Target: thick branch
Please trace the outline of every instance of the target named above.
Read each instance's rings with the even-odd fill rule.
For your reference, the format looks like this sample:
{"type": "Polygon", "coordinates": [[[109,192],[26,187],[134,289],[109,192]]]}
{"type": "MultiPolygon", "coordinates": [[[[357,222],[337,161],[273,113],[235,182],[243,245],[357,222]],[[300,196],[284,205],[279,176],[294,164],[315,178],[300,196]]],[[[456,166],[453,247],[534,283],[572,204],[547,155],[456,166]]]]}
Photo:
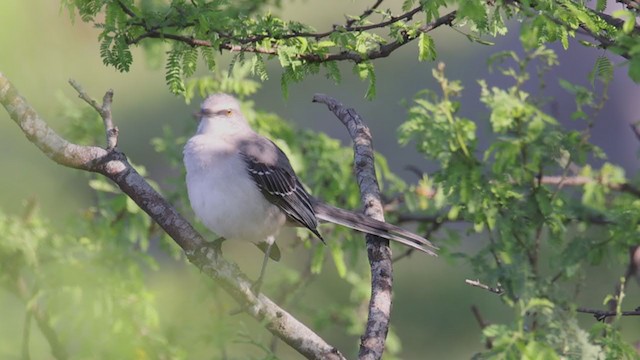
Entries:
{"type": "MultiPolygon", "coordinates": [[[[126,156],[115,148],[108,151],[102,148],[76,145],[64,140],[46,124],[18,93],[16,89],[2,73],[0,73],[0,101],[16,124],[21,128],[30,141],[36,145],[48,156],[61,165],[100,173],[112,180],[166,231],[185,252],[190,261],[200,268],[206,274],[220,282],[223,288],[237,301],[246,305],[247,312],[261,323],[271,332],[306,357],[312,359],[343,359],[342,354],[299,321],[264,295],[255,296],[251,290],[251,283],[235,264],[224,259],[214,250],[207,247],[205,241],[181,215],[144,180],[128,162],[126,156]]],[[[87,95],[81,92],[81,97],[87,95]]]]}
{"type": "MultiPolygon", "coordinates": [[[[381,359],[385,346],[385,341],[388,331],[392,301],[392,267],[391,252],[388,241],[367,233],[366,238],[367,250],[372,276],[372,293],[369,305],[369,311],[367,325],[361,340],[359,355],[359,359],[381,359]]],[[[376,178],[374,163],[374,154],[372,144],[372,136],[369,129],[354,109],[346,107],[335,99],[323,94],[315,94],[312,101],[325,104],[346,127],[354,143],[354,170],[360,189],[365,215],[384,222],[384,217],[379,188],[376,178]]]]}

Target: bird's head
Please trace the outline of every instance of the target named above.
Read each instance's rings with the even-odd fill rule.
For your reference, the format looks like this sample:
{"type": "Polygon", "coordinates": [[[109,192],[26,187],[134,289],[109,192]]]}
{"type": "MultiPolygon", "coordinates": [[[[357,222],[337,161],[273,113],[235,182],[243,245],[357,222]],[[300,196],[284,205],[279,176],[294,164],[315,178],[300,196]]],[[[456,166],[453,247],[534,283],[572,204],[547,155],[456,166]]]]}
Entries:
{"type": "Polygon", "coordinates": [[[240,111],[240,103],[234,96],[222,93],[209,95],[201,105],[200,110],[193,114],[199,122],[198,129],[198,134],[211,133],[224,134],[225,132],[247,127],[248,123],[240,111]]]}

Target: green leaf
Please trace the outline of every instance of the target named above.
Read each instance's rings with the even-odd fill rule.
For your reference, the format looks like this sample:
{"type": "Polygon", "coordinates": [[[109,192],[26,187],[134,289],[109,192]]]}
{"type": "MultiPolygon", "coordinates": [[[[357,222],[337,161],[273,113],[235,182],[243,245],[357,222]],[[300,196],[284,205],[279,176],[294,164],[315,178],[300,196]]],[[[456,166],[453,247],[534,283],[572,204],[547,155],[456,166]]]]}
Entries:
{"type": "MultiPolygon", "coordinates": [[[[329,246],[336,269],[340,278],[345,278],[347,272],[347,268],[341,243],[335,242],[329,242],[329,246]]],[[[320,248],[323,246],[317,246],[320,248]]]]}
{"type": "Polygon", "coordinates": [[[624,9],[622,10],[617,10],[612,13],[614,17],[622,19],[624,22],[622,27],[622,31],[626,34],[630,34],[633,31],[636,24],[636,18],[633,12],[629,10],[624,9]]]}
{"type": "Polygon", "coordinates": [[[185,78],[189,77],[193,75],[197,68],[198,54],[198,48],[189,48],[184,51],[182,58],[182,73],[185,78]]]}
{"type": "Polygon", "coordinates": [[[165,69],[165,76],[166,82],[169,87],[170,91],[174,94],[179,95],[185,93],[185,85],[182,76],[182,72],[183,70],[181,65],[183,54],[183,52],[180,45],[178,43],[169,53],[167,59],[167,63],[165,69]]]}
{"type": "Polygon", "coordinates": [[[369,85],[366,92],[365,97],[366,99],[370,100],[375,97],[376,89],[376,78],[373,66],[373,64],[369,61],[356,64],[354,68],[361,80],[369,79],[369,85]]]}
{"type": "Polygon", "coordinates": [[[488,338],[501,337],[509,333],[510,331],[508,327],[504,325],[498,324],[493,324],[488,326],[483,329],[483,335],[488,338]]]}
{"type": "Polygon", "coordinates": [[[314,274],[319,274],[322,270],[323,265],[324,263],[325,255],[325,251],[324,246],[316,246],[313,255],[311,263],[311,272],[314,274]]]}
{"type": "Polygon", "coordinates": [[[330,61],[323,64],[327,70],[327,72],[326,76],[331,79],[337,84],[341,82],[341,73],[336,61],[330,61]]]}
{"type": "Polygon", "coordinates": [[[597,59],[592,70],[589,74],[589,79],[592,85],[594,85],[595,78],[601,80],[604,84],[608,84],[613,78],[613,65],[609,58],[601,54],[597,59]]]}
{"type": "Polygon", "coordinates": [[[640,83],[640,58],[636,56],[631,59],[628,66],[628,72],[629,76],[634,82],[639,83],[640,83]]]}
{"type": "Polygon", "coordinates": [[[419,61],[431,60],[431,61],[435,60],[437,55],[435,48],[435,44],[432,37],[425,33],[421,33],[419,37],[419,55],[418,57],[419,61]]]}
{"type": "Polygon", "coordinates": [[[93,189],[97,191],[110,193],[119,194],[120,192],[113,184],[101,178],[97,178],[99,179],[94,179],[89,181],[89,186],[93,189]]]}

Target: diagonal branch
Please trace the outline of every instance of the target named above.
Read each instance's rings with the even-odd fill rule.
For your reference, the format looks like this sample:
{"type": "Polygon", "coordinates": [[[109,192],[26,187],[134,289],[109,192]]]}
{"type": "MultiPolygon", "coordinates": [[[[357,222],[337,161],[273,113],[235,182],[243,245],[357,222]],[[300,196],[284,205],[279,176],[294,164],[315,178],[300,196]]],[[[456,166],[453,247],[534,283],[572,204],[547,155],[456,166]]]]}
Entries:
{"type": "MultiPolygon", "coordinates": [[[[222,258],[218,252],[206,246],[206,242],[202,237],[165,199],[160,196],[130,164],[125,155],[116,148],[107,150],[92,146],[82,146],[70,143],[56,134],[18,92],[4,74],[0,73],[0,101],[13,120],[23,131],[29,140],[44,152],[51,159],[64,166],[100,173],[113,181],[155,221],[162,227],[185,252],[189,260],[207,275],[216,280],[238,302],[246,305],[246,312],[262,323],[271,332],[304,356],[311,359],[345,359],[341,353],[306,326],[268,298],[261,294],[257,296],[252,293],[250,280],[238,269],[237,265],[222,258]]],[[[80,97],[90,99],[84,92],[80,91],[80,97]]],[[[108,105],[106,101],[101,107],[108,105]]]]}
{"type": "MultiPolygon", "coordinates": [[[[389,241],[367,233],[366,238],[367,251],[372,275],[372,288],[367,325],[365,331],[361,339],[359,355],[359,359],[380,359],[383,355],[389,324],[392,301],[392,262],[389,241]]],[[[381,202],[379,186],[376,179],[371,132],[354,109],[346,107],[335,99],[323,94],[315,94],[312,101],[325,104],[346,127],[354,143],[354,169],[361,193],[361,201],[364,205],[364,214],[379,221],[384,221],[383,207],[381,202]]]]}

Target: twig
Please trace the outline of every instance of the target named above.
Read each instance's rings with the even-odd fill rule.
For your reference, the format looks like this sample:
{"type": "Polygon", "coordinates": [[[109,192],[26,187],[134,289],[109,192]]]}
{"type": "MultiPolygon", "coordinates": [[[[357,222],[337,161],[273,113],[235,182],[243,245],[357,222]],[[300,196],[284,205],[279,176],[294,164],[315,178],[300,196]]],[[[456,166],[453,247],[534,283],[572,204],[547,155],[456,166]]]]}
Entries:
{"type": "MultiPolygon", "coordinates": [[[[436,219],[431,225],[432,225],[427,231],[424,237],[427,238],[431,238],[431,235],[441,227],[444,223],[445,222],[440,219],[436,219]]],[[[393,264],[394,263],[410,256],[413,254],[414,250],[413,248],[409,248],[399,255],[398,255],[392,259],[393,264]]]]}
{"type": "Polygon", "coordinates": [[[406,170],[414,174],[419,180],[423,178],[425,173],[424,172],[423,170],[418,167],[414,165],[407,165],[403,168],[406,170]]]}
{"type": "Polygon", "coordinates": [[[22,343],[22,352],[21,356],[22,360],[29,360],[31,359],[29,346],[30,342],[31,325],[32,313],[28,309],[25,313],[25,316],[23,324],[22,343]]]}
{"type": "Polygon", "coordinates": [[[640,189],[628,183],[603,183],[599,180],[584,176],[544,176],[540,179],[542,184],[562,186],[568,185],[571,186],[580,186],[592,183],[599,183],[613,190],[614,190],[628,193],[640,198],[640,189]]]}
{"type": "Polygon", "coordinates": [[[640,124],[636,123],[632,124],[630,124],[630,126],[634,134],[639,141],[640,139],[640,124]]]}
{"type": "MultiPolygon", "coordinates": [[[[53,130],[46,123],[18,92],[4,74],[0,73],[0,101],[12,119],[22,130],[30,141],[43,151],[47,156],[61,165],[99,173],[111,179],[155,221],[166,231],[184,251],[190,261],[210,277],[216,279],[225,290],[237,301],[242,304],[247,304],[246,309],[248,313],[297,351],[307,358],[320,359],[345,359],[340,352],[295,318],[264,295],[255,296],[251,290],[251,281],[238,269],[237,265],[224,259],[214,250],[206,246],[206,241],[172,206],[145,181],[130,164],[125,155],[116,148],[108,151],[99,147],[73,144],[62,138],[53,130]]],[[[90,104],[96,101],[89,98],[90,104]]]]}
{"type": "Polygon", "coordinates": [[[116,0],[121,9],[129,16],[133,18],[137,18],[136,14],[123,3],[122,0],[116,0]]]}
{"type": "Polygon", "coordinates": [[[498,282],[497,287],[491,287],[482,283],[478,280],[475,280],[465,279],[465,283],[469,285],[483,289],[489,291],[498,295],[502,295],[504,293],[504,289],[502,287],[498,282]]]}
{"type": "Polygon", "coordinates": [[[380,6],[383,1],[384,0],[377,0],[373,5],[362,13],[358,18],[359,19],[349,19],[346,23],[345,27],[346,29],[350,29],[353,24],[357,21],[361,21],[368,17],[369,16],[380,6]]]}
{"type": "MultiPolygon", "coordinates": [[[[32,305],[26,309],[25,327],[28,327],[30,322],[29,319],[34,319],[42,334],[47,341],[51,350],[51,354],[55,360],[65,360],[69,358],[66,348],[62,343],[57,333],[50,323],[49,314],[36,302],[32,302],[32,305]]],[[[33,294],[37,293],[37,289],[29,289],[25,280],[21,275],[16,280],[14,286],[8,289],[26,304],[31,302],[33,294]]],[[[30,329],[25,329],[23,336],[23,357],[28,354],[28,345],[30,329]]]]}
{"type": "Polygon", "coordinates": [[[113,123],[111,107],[113,99],[113,90],[111,89],[106,92],[104,96],[102,105],[98,104],[96,100],[92,99],[84,90],[79,83],[72,79],[68,80],[72,87],[78,92],[78,96],[95,109],[102,117],[106,132],[106,141],[107,145],[106,150],[109,151],[116,148],[118,139],[119,131],[117,127],[113,123]]]}
{"type": "MultiPolygon", "coordinates": [[[[488,325],[489,327],[490,323],[485,321],[476,305],[472,305],[471,310],[481,330],[484,330],[488,325]]],[[[488,349],[492,349],[493,345],[492,344],[492,340],[488,337],[485,343],[485,347],[488,349]]]]}
{"type": "MultiPolygon", "coordinates": [[[[381,359],[385,348],[385,341],[388,331],[392,300],[392,269],[391,252],[388,241],[367,233],[366,238],[367,252],[371,269],[372,279],[372,290],[369,305],[368,319],[365,331],[361,337],[359,353],[359,359],[381,359]]],[[[380,192],[376,177],[374,163],[374,154],[372,144],[372,136],[369,129],[354,109],[346,107],[335,99],[323,94],[315,94],[312,101],[325,104],[346,127],[354,143],[354,170],[359,186],[365,215],[369,216],[377,220],[384,221],[383,207],[380,198],[380,192]]]]}
{"type": "Polygon", "coordinates": [[[604,321],[607,317],[618,316],[616,315],[625,316],[640,316],[640,307],[639,307],[632,311],[623,311],[618,314],[616,311],[601,310],[584,308],[581,307],[576,309],[577,312],[582,313],[587,313],[593,315],[597,321],[604,321]]]}
{"type": "Polygon", "coordinates": [[[631,246],[629,249],[629,262],[624,275],[616,285],[615,290],[614,296],[609,300],[607,304],[610,311],[616,311],[621,304],[621,297],[623,296],[624,290],[625,285],[628,284],[630,278],[636,275],[638,269],[640,265],[640,246],[631,246]]]}

